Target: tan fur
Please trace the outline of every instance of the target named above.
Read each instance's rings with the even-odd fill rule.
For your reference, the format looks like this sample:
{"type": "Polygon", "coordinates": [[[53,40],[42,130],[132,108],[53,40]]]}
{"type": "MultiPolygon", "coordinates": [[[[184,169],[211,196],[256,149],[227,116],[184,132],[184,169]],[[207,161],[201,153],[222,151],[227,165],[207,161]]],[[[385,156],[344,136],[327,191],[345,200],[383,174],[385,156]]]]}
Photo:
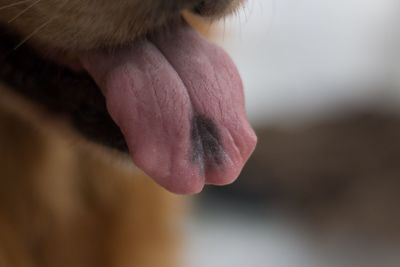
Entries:
{"type": "Polygon", "coordinates": [[[11,95],[0,86],[0,241],[0,267],[23,267],[72,266],[76,267],[121,266],[178,266],[175,258],[179,237],[181,205],[179,199],[159,188],[122,159],[112,162],[107,154],[95,153],[86,145],[78,145],[80,141],[59,132],[64,127],[38,113],[36,109],[15,96],[11,95]]]}
{"type": "MultiPolygon", "coordinates": [[[[178,197],[173,196],[157,186],[119,155],[114,152],[96,148],[80,140],[61,119],[42,112],[40,108],[13,94],[0,83],[0,267],[133,267],[177,266],[177,255],[181,226],[182,206],[178,197]]],[[[183,9],[194,9],[201,0],[28,0],[0,0],[0,24],[20,36],[23,44],[35,46],[45,53],[64,52],[72,57],[80,51],[103,47],[114,48],[132,41],[140,36],[165,26],[170,20],[178,19],[183,9]]],[[[215,18],[234,10],[243,0],[205,0],[206,5],[198,13],[215,18]]]]}

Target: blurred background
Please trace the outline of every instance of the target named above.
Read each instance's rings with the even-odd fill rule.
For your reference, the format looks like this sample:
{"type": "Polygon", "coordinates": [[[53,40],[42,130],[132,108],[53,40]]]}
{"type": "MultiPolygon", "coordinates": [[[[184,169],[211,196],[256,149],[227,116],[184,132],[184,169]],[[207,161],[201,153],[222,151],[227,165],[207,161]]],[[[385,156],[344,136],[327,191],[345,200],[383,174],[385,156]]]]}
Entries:
{"type": "Polygon", "coordinates": [[[188,240],[187,266],[245,267],[324,267],[337,266],[352,267],[363,266],[400,267],[400,142],[400,79],[398,75],[400,64],[400,2],[396,0],[250,0],[237,15],[213,25],[205,30],[206,34],[227,49],[237,63],[245,83],[249,116],[259,136],[259,146],[236,184],[223,188],[209,187],[201,197],[194,198],[193,214],[187,224],[188,240]]]}

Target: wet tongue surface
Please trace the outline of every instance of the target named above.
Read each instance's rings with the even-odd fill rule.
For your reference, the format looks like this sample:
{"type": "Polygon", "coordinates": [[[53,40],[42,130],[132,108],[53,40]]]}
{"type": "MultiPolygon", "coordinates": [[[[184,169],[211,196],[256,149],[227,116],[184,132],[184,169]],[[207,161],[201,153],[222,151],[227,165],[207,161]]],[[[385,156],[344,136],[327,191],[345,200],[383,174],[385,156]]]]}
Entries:
{"type": "Polygon", "coordinates": [[[94,79],[104,94],[110,114],[123,133],[129,148],[131,156],[135,164],[162,186],[175,193],[188,194],[200,192],[205,184],[224,185],[233,182],[239,174],[243,166],[254,149],[256,142],[256,137],[246,118],[242,83],[235,66],[222,49],[206,41],[186,24],[176,25],[170,32],[157,34],[150,39],[140,40],[127,47],[110,52],[99,51],[83,55],[81,59],[85,68],[94,79]]]}

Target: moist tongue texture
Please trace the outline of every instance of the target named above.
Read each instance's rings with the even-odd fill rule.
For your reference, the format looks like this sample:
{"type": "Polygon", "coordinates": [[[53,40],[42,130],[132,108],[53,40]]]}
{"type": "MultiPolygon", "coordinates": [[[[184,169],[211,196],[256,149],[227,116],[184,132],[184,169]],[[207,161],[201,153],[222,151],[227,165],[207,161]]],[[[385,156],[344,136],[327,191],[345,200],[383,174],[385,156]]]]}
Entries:
{"type": "Polygon", "coordinates": [[[81,59],[84,66],[97,83],[106,98],[107,106],[110,114],[123,133],[129,148],[131,156],[135,164],[162,186],[174,193],[189,194],[200,192],[205,184],[224,185],[234,181],[255,147],[256,137],[246,118],[242,83],[235,67],[231,60],[221,48],[207,42],[186,24],[174,26],[168,33],[158,33],[150,39],[138,41],[129,46],[112,51],[98,51],[85,54],[81,59]]]}

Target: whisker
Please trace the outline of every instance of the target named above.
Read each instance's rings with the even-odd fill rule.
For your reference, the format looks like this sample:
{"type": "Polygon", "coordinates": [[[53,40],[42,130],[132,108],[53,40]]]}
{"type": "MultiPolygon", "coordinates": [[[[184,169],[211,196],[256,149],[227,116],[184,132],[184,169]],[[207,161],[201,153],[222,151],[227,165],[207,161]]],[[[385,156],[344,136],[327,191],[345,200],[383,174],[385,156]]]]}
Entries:
{"type": "Polygon", "coordinates": [[[14,50],[16,50],[20,47],[25,43],[28,41],[43,29],[55,19],[57,17],[53,17],[51,18],[40,26],[38,27],[32,32],[28,35],[19,43],[14,47],[14,50]]]}
{"type": "MultiPolygon", "coordinates": [[[[32,32],[28,35],[19,43],[14,47],[14,50],[16,50],[28,41],[38,33],[51,23],[51,22],[59,17],[58,15],[51,16],[48,20],[38,27],[32,32]]],[[[58,9],[62,9],[68,2],[68,0],[65,0],[62,5],[58,7],[58,9]]],[[[38,0],[37,3],[42,0],[38,0]]]]}
{"type": "Polygon", "coordinates": [[[2,10],[16,6],[22,4],[32,1],[30,0],[24,0],[20,1],[13,3],[5,5],[0,7],[0,10],[2,10]]]}
{"type": "Polygon", "coordinates": [[[38,0],[34,2],[27,7],[16,15],[16,16],[9,20],[8,23],[10,23],[17,19],[18,18],[30,9],[40,2],[42,0],[38,0]]]}

